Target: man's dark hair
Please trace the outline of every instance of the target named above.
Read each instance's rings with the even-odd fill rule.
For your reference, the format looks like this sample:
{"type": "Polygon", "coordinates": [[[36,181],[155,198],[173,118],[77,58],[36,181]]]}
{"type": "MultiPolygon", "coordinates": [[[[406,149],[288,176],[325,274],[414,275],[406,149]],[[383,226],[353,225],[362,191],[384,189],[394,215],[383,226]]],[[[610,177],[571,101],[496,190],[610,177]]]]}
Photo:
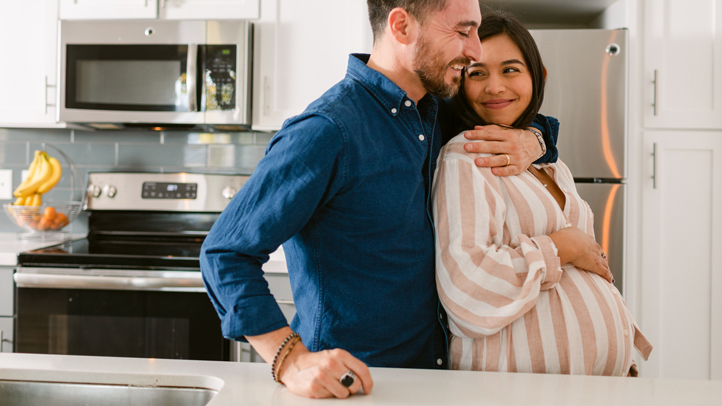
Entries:
{"type": "Polygon", "coordinates": [[[433,12],[443,10],[446,6],[446,0],[367,0],[370,21],[375,41],[382,36],[386,26],[389,13],[395,8],[399,7],[405,9],[408,13],[422,24],[426,22],[427,17],[433,12]]]}
{"type": "MultiPolygon", "coordinates": [[[[482,12],[482,22],[478,30],[479,37],[482,42],[487,38],[505,34],[518,46],[521,51],[532,78],[532,97],[529,105],[511,126],[515,128],[526,128],[532,123],[542,104],[544,96],[545,76],[543,62],[535,41],[528,30],[515,18],[508,14],[500,11],[487,9],[482,12]]],[[[452,105],[459,120],[457,132],[472,129],[477,125],[495,124],[497,123],[486,123],[476,112],[467,100],[464,90],[464,84],[467,73],[465,68],[463,73],[458,93],[452,98],[452,105]]]]}

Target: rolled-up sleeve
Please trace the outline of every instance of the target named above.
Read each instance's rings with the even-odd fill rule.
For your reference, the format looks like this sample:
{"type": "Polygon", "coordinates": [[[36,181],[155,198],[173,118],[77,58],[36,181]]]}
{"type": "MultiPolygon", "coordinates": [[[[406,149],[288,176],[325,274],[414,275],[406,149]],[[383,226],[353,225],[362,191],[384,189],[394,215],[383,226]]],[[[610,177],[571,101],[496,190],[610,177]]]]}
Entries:
{"type": "MultiPolygon", "coordinates": [[[[561,277],[561,270],[556,248],[548,236],[536,236],[518,235],[508,238],[509,229],[505,223],[508,215],[500,182],[491,172],[489,168],[477,168],[473,161],[474,156],[446,151],[442,152],[435,179],[433,194],[433,211],[436,228],[436,258],[437,286],[440,298],[452,321],[452,332],[474,338],[479,338],[495,334],[534,307],[540,291],[551,288],[561,277]],[[518,241],[518,245],[511,246],[509,241],[518,241]]],[[[446,148],[454,148],[451,143],[446,148]]]]}
{"type": "Polygon", "coordinates": [[[261,267],[279,246],[302,229],[312,217],[315,211],[343,187],[346,170],[344,161],[345,135],[342,129],[328,118],[315,115],[299,116],[276,134],[269,144],[265,155],[250,178],[228,205],[214,225],[203,244],[200,257],[203,280],[210,298],[221,320],[222,332],[226,338],[240,340],[244,337],[264,334],[286,326],[287,322],[270,292],[261,267]]]}

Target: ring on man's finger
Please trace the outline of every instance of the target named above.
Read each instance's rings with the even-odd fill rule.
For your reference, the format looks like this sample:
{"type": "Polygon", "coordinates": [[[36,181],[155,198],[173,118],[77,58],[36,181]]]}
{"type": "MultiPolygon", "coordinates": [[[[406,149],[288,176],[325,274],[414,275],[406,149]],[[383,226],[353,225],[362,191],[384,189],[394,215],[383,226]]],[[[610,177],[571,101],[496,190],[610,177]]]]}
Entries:
{"type": "Polygon", "coordinates": [[[507,161],[505,165],[502,165],[505,167],[510,165],[510,158],[508,154],[504,153],[501,155],[504,155],[506,157],[507,161]]]}
{"type": "Polygon", "coordinates": [[[339,381],[344,387],[348,388],[352,386],[355,381],[356,377],[356,374],[351,370],[349,370],[343,374],[339,379],[339,381]]]}
{"type": "Polygon", "coordinates": [[[607,256],[605,252],[603,250],[601,255],[603,259],[607,259],[607,256]]]}

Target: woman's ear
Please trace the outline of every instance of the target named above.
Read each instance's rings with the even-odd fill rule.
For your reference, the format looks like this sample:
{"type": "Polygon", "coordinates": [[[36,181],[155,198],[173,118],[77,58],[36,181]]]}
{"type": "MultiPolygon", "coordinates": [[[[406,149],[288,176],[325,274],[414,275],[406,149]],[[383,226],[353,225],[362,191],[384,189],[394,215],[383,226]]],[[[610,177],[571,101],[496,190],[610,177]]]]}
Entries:
{"type": "Polygon", "coordinates": [[[388,26],[392,36],[400,43],[406,45],[413,43],[416,38],[416,34],[418,23],[406,10],[400,7],[397,7],[390,11],[388,18],[388,26]]]}
{"type": "Polygon", "coordinates": [[[545,80],[546,80],[548,72],[547,71],[546,67],[544,66],[543,65],[544,79],[545,80]]]}

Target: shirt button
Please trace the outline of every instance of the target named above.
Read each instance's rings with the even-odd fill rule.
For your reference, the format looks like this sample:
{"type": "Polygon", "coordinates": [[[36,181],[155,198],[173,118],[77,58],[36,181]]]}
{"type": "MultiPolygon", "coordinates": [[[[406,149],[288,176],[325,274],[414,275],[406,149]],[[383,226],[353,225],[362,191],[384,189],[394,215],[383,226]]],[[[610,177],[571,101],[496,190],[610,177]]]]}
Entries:
{"type": "Polygon", "coordinates": [[[422,134],[418,136],[418,137],[420,141],[424,141],[425,140],[425,136],[422,134]]]}
{"type": "Polygon", "coordinates": [[[439,318],[442,319],[443,319],[443,314],[439,314],[439,318]]]}
{"type": "MultiPolygon", "coordinates": [[[[441,366],[443,364],[443,360],[439,358],[438,360],[437,358],[437,365],[441,366]]],[[[626,329],[625,332],[626,334],[626,329]]]]}
{"type": "Polygon", "coordinates": [[[411,101],[407,100],[405,102],[405,106],[407,107],[411,107],[412,103],[411,101]]]}
{"type": "Polygon", "coordinates": [[[625,337],[629,335],[629,331],[626,329],[624,329],[623,332],[625,337]]]}
{"type": "Polygon", "coordinates": [[[392,108],[391,111],[392,114],[396,114],[397,113],[397,109],[396,108],[392,108]]]}

